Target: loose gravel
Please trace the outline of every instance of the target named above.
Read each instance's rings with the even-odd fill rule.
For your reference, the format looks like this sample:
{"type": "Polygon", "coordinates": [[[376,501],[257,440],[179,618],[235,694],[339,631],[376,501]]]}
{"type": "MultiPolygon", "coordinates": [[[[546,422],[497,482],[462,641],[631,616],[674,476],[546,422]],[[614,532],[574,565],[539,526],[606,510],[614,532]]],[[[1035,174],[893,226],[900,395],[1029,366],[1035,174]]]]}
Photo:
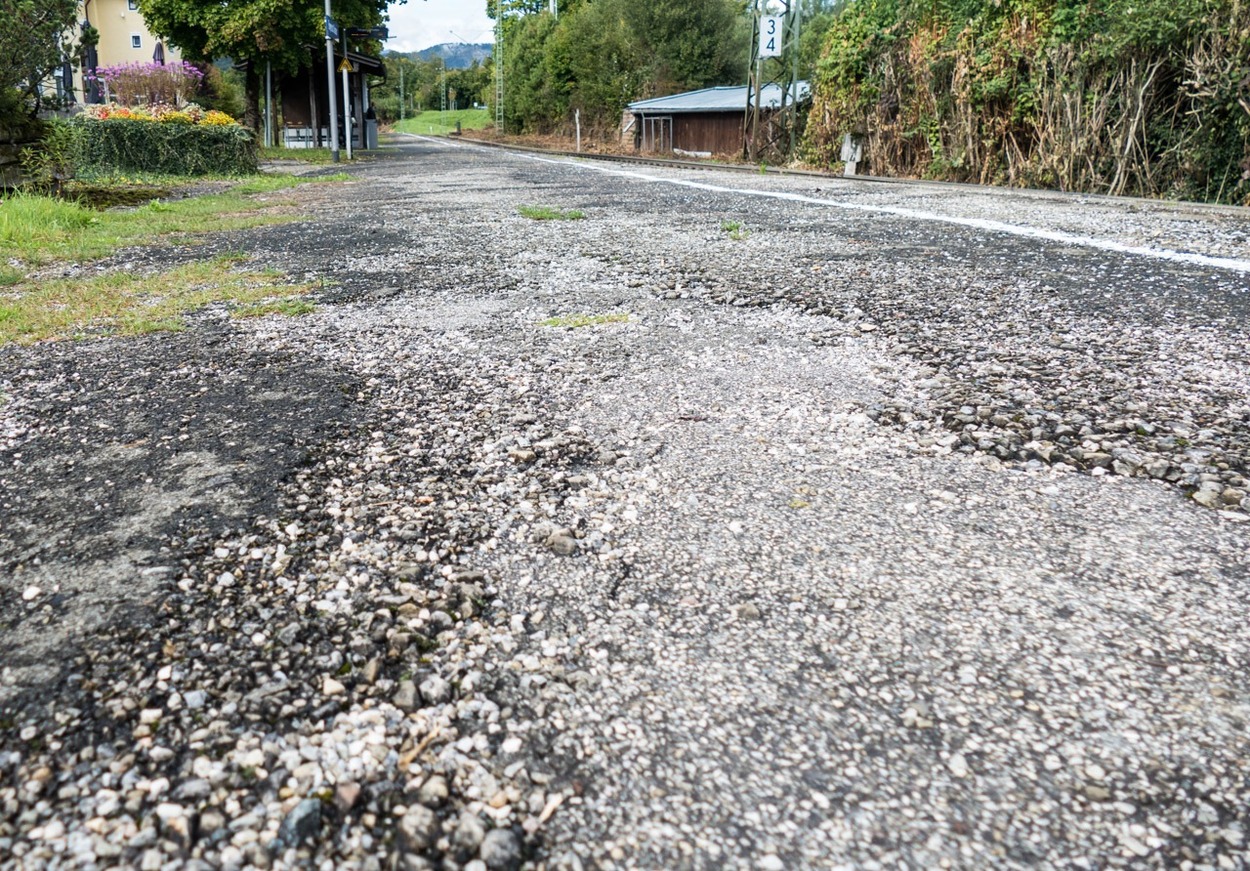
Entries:
{"type": "MultiPolygon", "coordinates": [[[[898,209],[1014,223],[1117,243],[1246,259],[1250,222],[1235,212],[1090,199],[651,169],[633,176],[426,140],[407,140],[393,157],[353,168],[351,184],[299,194],[324,218],[214,238],[208,249],[235,250],[324,288],[314,315],[235,322],[209,308],[183,334],[0,350],[0,867],[543,869],[616,868],[1154,867],[1207,869],[1247,866],[1250,554],[1246,547],[1250,404],[1245,273],[902,216],[898,209]],[[861,209],[674,185],[681,180],[863,205],[861,209]],[[582,209],[583,222],[528,222],[517,205],[582,209]]],[[[117,255],[104,268],[153,269],[196,252],[155,248],[117,255]]]]}

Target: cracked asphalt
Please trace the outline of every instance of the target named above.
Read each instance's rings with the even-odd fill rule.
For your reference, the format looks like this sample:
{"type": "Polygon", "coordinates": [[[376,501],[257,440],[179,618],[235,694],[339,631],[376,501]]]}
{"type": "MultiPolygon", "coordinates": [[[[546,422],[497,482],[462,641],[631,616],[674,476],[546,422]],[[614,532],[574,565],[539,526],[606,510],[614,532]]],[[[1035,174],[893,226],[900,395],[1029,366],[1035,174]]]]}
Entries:
{"type": "Polygon", "coordinates": [[[149,270],[226,249],[321,287],[313,314],[238,322],[210,306],[180,333],[0,350],[0,867],[545,869],[630,868],[1241,868],[1250,865],[1249,669],[1250,220],[1239,210],[1039,193],[597,164],[407,136],[340,186],[302,189],[305,221],[209,238],[205,246],[119,252],[103,268],[149,270]],[[582,210],[583,220],[529,221],[522,204],[582,210]]]}

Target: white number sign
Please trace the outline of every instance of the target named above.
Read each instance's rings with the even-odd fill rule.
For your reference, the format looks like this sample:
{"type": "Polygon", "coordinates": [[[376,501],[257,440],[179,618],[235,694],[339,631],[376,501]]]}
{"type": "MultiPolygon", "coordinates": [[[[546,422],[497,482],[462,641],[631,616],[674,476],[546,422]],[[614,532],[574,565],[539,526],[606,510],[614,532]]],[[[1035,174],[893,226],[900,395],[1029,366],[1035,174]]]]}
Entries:
{"type": "Polygon", "coordinates": [[[759,54],[760,58],[769,57],[778,57],[782,55],[783,26],[784,17],[780,16],[763,16],[760,20],[760,37],[759,54]]]}

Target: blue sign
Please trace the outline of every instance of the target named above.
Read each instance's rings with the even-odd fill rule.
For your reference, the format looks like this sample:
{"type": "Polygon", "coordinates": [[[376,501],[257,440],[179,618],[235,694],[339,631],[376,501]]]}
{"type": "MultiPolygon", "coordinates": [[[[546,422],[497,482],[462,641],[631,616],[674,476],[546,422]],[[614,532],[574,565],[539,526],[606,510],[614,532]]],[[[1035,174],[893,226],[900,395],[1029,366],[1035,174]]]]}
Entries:
{"type": "Polygon", "coordinates": [[[340,34],[338,25],[329,16],[325,16],[325,28],[327,38],[335,40],[339,38],[340,34]]]}

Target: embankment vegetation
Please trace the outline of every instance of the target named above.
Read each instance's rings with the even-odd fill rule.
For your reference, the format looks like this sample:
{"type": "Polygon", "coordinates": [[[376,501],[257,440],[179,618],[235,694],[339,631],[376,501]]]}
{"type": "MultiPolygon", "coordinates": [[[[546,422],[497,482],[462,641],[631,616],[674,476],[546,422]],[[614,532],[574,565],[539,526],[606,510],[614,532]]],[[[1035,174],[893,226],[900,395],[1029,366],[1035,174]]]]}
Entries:
{"type": "Polygon", "coordinates": [[[845,134],[861,135],[870,171],[876,174],[1238,203],[1250,200],[1250,5],[1236,0],[858,0],[844,9],[827,31],[816,75],[806,140],[808,157],[824,166],[837,161],[845,134]]]}

